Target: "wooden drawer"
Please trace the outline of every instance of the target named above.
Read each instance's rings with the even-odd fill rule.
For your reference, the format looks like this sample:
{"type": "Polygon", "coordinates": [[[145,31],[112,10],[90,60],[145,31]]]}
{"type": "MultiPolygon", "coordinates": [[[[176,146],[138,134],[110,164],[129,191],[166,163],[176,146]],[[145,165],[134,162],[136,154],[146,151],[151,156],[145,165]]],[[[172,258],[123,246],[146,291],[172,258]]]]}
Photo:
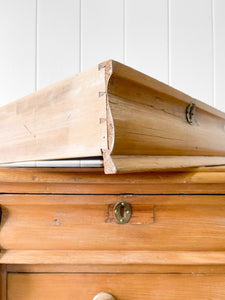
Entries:
{"type": "Polygon", "coordinates": [[[162,300],[169,299],[173,300],[177,299],[196,300],[214,299],[219,300],[225,299],[225,274],[219,274],[210,275],[202,274],[195,275],[185,274],[28,274],[24,274],[20,273],[16,274],[12,273],[8,275],[7,292],[8,300],[61,300],[91,300],[100,292],[106,292],[114,295],[117,300],[162,300]]]}
{"type": "Polygon", "coordinates": [[[122,196],[102,195],[0,195],[0,202],[3,214],[0,235],[0,243],[2,248],[6,250],[131,250],[208,250],[212,251],[225,249],[225,196],[189,196],[175,196],[171,195],[159,196],[140,195],[136,196],[126,195],[122,196]],[[126,224],[117,224],[113,215],[113,207],[119,201],[125,201],[131,204],[133,212],[130,221],[126,224]]]}

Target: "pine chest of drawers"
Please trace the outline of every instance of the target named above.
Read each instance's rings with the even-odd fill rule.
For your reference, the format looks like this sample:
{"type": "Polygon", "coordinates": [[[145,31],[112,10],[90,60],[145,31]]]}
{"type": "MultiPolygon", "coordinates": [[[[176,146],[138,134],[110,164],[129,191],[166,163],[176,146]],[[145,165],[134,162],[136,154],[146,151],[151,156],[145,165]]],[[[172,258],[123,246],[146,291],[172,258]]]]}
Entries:
{"type": "Polygon", "coordinates": [[[214,172],[208,168],[182,172],[105,175],[101,169],[84,169],[36,168],[1,168],[0,173],[0,190],[1,220],[0,240],[1,250],[1,300],[107,300],[188,299],[225,299],[225,170],[218,167],[214,172]]]}
{"type": "Polygon", "coordinates": [[[110,60],[0,108],[0,205],[1,211],[0,252],[0,300],[194,300],[225,300],[225,114],[150,77],[115,61],[110,60]]]}

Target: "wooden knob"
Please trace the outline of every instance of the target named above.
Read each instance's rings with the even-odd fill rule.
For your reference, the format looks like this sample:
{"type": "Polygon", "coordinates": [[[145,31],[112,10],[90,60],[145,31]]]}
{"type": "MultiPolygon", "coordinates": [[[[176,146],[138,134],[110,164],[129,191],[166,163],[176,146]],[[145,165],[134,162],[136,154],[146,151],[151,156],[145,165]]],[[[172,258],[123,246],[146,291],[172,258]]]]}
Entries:
{"type": "Polygon", "coordinates": [[[98,294],[92,299],[95,300],[117,300],[115,297],[110,294],[102,292],[98,294]]]}

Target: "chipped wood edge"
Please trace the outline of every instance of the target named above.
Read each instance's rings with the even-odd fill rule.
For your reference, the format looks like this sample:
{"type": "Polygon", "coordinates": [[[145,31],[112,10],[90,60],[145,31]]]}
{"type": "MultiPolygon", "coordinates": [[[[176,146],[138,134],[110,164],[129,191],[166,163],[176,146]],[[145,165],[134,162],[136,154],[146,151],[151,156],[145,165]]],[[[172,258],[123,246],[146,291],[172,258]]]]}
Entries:
{"type": "Polygon", "coordinates": [[[103,149],[101,149],[103,157],[104,169],[105,174],[113,174],[117,173],[117,171],[112,159],[111,160],[111,156],[110,156],[114,146],[115,136],[115,131],[113,119],[112,114],[110,108],[108,96],[108,87],[110,79],[113,73],[113,68],[114,62],[113,60],[109,60],[100,64],[99,65],[99,69],[104,68],[105,68],[105,76],[106,96],[106,107],[107,131],[107,148],[103,149]]]}

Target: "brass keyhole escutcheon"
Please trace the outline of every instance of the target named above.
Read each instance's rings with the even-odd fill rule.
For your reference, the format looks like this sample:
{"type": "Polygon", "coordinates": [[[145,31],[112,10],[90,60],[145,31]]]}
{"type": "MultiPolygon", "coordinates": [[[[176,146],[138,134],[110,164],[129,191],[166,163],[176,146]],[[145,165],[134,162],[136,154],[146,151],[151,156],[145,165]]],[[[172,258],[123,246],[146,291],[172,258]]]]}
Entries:
{"type": "Polygon", "coordinates": [[[187,122],[191,125],[193,124],[194,120],[195,109],[196,107],[194,103],[193,102],[189,104],[186,109],[186,116],[187,122]]]}
{"type": "Polygon", "coordinates": [[[114,209],[114,214],[115,220],[116,220],[118,224],[123,224],[128,223],[131,217],[132,213],[132,208],[130,204],[126,202],[122,201],[115,204],[114,209]]]}

